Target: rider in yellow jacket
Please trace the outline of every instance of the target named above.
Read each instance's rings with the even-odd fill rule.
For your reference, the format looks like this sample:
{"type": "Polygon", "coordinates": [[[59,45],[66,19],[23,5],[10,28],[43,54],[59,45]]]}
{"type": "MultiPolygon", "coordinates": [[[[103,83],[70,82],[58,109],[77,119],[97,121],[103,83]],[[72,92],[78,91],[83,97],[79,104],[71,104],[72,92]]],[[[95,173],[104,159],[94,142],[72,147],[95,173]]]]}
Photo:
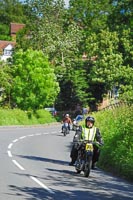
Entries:
{"type": "Polygon", "coordinates": [[[93,146],[94,150],[93,150],[92,167],[92,169],[95,169],[95,165],[99,158],[100,154],[100,149],[99,147],[104,144],[101,134],[98,128],[94,126],[95,121],[94,117],[88,116],[85,120],[85,126],[81,126],[78,131],[77,130],[73,140],[74,144],[73,144],[70,156],[71,158],[71,163],[70,161],[69,165],[74,165],[75,162],[77,158],[78,153],[77,146],[79,141],[86,140],[92,141],[94,143],[93,146]]]}

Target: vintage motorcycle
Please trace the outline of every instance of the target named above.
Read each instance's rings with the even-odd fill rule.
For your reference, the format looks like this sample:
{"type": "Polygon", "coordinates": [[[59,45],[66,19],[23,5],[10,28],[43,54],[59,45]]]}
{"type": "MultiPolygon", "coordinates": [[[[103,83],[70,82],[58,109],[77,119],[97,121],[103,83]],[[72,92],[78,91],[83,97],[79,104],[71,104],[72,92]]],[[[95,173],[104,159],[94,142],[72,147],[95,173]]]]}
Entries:
{"type": "Polygon", "coordinates": [[[62,131],[64,135],[65,136],[70,133],[69,126],[69,124],[68,123],[64,123],[62,129],[62,131]]]}
{"type": "Polygon", "coordinates": [[[77,115],[75,119],[73,119],[72,124],[72,130],[75,131],[78,129],[79,123],[79,122],[83,120],[83,115],[77,115]]]}
{"type": "Polygon", "coordinates": [[[78,148],[78,154],[77,159],[75,164],[75,168],[77,172],[77,173],[81,173],[82,170],[83,172],[85,177],[88,177],[89,176],[92,164],[93,150],[93,145],[92,141],[82,141],[84,142],[80,142],[78,148]]]}

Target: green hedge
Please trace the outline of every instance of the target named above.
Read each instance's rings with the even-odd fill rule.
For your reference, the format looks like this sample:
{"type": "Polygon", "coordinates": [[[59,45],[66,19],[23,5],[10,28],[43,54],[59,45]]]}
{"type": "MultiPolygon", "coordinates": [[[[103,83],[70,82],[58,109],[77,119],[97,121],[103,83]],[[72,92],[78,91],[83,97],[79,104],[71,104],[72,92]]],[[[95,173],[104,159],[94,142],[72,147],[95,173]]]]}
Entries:
{"type": "Polygon", "coordinates": [[[112,110],[107,110],[98,112],[93,114],[96,120],[96,126],[100,128],[102,135],[103,136],[105,145],[102,149],[100,158],[99,163],[100,167],[108,171],[112,172],[129,180],[133,181],[133,106],[123,106],[112,110]]]}
{"type": "Polygon", "coordinates": [[[37,110],[36,112],[30,111],[24,111],[17,109],[0,109],[0,126],[18,125],[27,125],[44,124],[54,122],[56,122],[56,118],[52,116],[53,115],[49,112],[45,110],[37,110]]]}

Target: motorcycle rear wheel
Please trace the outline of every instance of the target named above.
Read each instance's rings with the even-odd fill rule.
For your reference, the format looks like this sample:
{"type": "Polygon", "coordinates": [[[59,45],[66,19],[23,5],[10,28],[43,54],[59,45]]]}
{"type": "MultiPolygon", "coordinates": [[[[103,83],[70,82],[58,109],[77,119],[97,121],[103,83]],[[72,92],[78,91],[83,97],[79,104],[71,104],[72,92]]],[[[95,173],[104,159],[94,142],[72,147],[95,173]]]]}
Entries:
{"type": "Polygon", "coordinates": [[[81,160],[79,159],[77,159],[75,167],[77,174],[80,174],[82,170],[81,167],[81,160]]]}

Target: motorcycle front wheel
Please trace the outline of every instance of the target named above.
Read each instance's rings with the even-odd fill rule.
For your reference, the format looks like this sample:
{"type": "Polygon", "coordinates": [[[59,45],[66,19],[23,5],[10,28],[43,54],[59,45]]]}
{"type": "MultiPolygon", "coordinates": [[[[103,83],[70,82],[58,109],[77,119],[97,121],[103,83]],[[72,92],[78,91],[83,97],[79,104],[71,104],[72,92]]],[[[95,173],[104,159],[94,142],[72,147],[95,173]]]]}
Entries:
{"type": "Polygon", "coordinates": [[[81,173],[81,170],[77,169],[76,168],[76,173],[79,174],[81,173]]]}
{"type": "Polygon", "coordinates": [[[89,176],[92,164],[92,160],[88,161],[85,163],[84,173],[84,176],[87,177],[89,176]]]}
{"type": "Polygon", "coordinates": [[[65,137],[66,135],[66,128],[63,128],[63,131],[62,131],[65,137]]]}
{"type": "Polygon", "coordinates": [[[67,133],[68,134],[69,134],[69,130],[68,127],[66,131],[67,133]]]}

